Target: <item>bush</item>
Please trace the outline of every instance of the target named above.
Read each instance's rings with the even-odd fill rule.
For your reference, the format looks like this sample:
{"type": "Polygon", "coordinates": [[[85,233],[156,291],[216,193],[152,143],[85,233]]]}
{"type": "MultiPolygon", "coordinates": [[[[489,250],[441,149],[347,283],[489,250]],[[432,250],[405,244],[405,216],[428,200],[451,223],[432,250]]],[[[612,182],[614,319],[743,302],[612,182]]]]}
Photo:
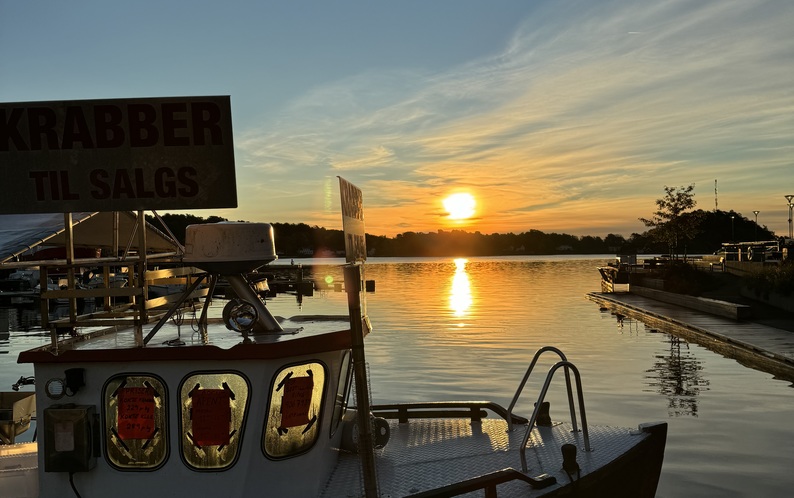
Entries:
{"type": "Polygon", "coordinates": [[[698,296],[707,291],[718,288],[722,283],[716,274],[701,271],[689,264],[679,261],[674,261],[663,271],[661,277],[664,281],[664,290],[668,292],[698,296]]]}
{"type": "Polygon", "coordinates": [[[783,264],[773,267],[767,267],[760,272],[747,279],[747,286],[759,296],[766,298],[772,293],[788,296],[794,293],[794,261],[790,260],[786,260],[783,264]]]}

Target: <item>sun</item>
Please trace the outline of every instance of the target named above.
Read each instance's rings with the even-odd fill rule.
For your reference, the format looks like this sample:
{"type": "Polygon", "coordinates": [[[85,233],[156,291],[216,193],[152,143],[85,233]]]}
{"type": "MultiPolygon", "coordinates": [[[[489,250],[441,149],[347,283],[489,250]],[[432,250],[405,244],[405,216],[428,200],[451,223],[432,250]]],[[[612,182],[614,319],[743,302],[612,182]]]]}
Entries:
{"type": "Polygon", "coordinates": [[[468,193],[457,193],[449,196],[442,201],[445,209],[449,214],[449,218],[453,220],[463,220],[472,217],[475,213],[475,209],[476,203],[474,197],[468,193]]]}

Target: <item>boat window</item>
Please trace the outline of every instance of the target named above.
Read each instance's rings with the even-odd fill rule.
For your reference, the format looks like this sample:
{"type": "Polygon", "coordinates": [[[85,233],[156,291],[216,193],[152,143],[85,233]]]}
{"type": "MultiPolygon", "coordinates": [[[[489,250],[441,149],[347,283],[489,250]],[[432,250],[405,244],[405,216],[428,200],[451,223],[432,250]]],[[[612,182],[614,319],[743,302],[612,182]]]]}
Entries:
{"type": "Polygon", "coordinates": [[[120,470],[152,470],[158,468],[166,461],[168,454],[168,434],[167,393],[164,382],[154,375],[121,375],[113,377],[106,382],[103,391],[104,408],[105,454],[110,465],[120,470]]]}
{"type": "Polygon", "coordinates": [[[238,373],[228,372],[205,372],[191,375],[183,380],[179,390],[180,410],[180,442],[182,458],[189,467],[195,470],[224,470],[231,467],[237,459],[248,406],[250,388],[247,379],[238,373]]]}
{"type": "Polygon", "coordinates": [[[276,374],[271,385],[269,407],[263,437],[263,450],[268,458],[277,459],[291,457],[307,451],[316,441],[321,423],[322,402],[326,375],[325,367],[317,362],[285,366],[276,374]]]}
{"type": "Polygon", "coordinates": [[[350,351],[344,351],[342,360],[337,387],[337,391],[335,399],[334,409],[331,422],[331,427],[330,436],[334,435],[342,418],[346,412],[352,377],[352,365],[350,361],[350,351]]]}

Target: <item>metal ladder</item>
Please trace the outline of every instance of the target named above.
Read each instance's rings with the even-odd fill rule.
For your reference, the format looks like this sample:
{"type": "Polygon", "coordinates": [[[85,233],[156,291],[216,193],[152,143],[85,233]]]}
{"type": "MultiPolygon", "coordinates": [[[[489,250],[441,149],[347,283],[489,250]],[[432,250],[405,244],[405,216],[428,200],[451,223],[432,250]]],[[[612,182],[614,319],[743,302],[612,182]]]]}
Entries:
{"type": "Polygon", "coordinates": [[[520,448],[522,471],[527,473],[526,450],[531,432],[535,425],[542,405],[555,372],[561,367],[564,371],[573,433],[579,432],[577,421],[570,375],[570,371],[573,371],[576,383],[578,403],[581,414],[582,433],[584,440],[584,450],[589,452],[591,449],[588,432],[581,379],[578,369],[569,361],[561,350],[552,346],[545,346],[536,352],[507,410],[508,431],[513,431],[512,412],[525,386],[527,381],[539,358],[545,352],[555,352],[561,359],[551,367],[549,371],[536,403],[520,448]]]}

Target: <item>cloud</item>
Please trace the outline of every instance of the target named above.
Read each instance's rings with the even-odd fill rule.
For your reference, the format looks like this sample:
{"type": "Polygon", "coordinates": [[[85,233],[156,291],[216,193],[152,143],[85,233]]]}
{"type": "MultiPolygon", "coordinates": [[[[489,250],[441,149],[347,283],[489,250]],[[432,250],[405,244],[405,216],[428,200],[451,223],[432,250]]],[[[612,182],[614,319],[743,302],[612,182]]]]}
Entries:
{"type": "Polygon", "coordinates": [[[406,67],[354,75],[303,95],[236,143],[248,178],[275,176],[284,180],[296,176],[318,187],[327,175],[346,175],[365,190],[370,231],[392,235],[396,226],[435,231],[440,198],[454,187],[474,190],[482,210],[476,225],[482,232],[541,230],[592,233],[600,226],[623,227],[626,233],[643,230],[636,218],[650,212],[664,185],[704,184],[708,200],[713,179],[720,178],[728,189],[747,190],[765,198],[779,194],[779,176],[791,170],[791,131],[794,127],[794,36],[794,3],[772,1],[552,2],[517,29],[503,52],[436,73],[406,67]]]}

